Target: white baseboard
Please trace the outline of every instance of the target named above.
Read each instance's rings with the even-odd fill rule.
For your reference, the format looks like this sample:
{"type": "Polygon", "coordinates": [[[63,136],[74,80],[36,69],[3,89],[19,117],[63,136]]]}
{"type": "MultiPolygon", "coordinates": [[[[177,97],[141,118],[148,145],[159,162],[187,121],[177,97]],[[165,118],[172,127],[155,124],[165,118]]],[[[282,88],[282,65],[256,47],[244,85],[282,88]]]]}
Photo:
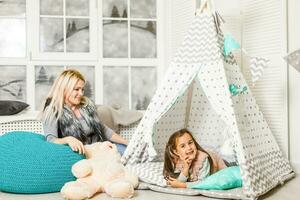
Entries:
{"type": "Polygon", "coordinates": [[[297,174],[300,174],[300,162],[291,162],[292,167],[297,174]]]}

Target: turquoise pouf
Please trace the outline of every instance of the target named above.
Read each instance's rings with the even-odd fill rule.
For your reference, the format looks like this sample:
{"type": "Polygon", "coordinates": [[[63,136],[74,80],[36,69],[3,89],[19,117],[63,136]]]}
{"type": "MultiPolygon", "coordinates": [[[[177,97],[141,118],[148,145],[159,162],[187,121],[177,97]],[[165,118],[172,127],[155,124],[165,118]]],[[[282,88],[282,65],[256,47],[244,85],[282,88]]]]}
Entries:
{"type": "Polygon", "coordinates": [[[75,180],[75,178],[72,174],[71,169],[72,165],[78,161],[84,158],[84,156],[73,152],[69,146],[51,143],[46,141],[44,136],[34,133],[17,131],[8,133],[0,137],[0,191],[15,193],[23,193],[28,194],[41,193],[58,192],[66,182],[75,180]]]}

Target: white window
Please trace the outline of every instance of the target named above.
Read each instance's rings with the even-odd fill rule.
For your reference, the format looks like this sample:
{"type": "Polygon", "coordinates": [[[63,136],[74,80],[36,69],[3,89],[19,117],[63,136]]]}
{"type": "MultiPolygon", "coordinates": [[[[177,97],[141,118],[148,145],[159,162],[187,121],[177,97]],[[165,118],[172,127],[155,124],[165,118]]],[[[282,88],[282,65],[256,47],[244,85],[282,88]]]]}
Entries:
{"type": "Polygon", "coordinates": [[[25,0],[21,0],[17,1],[0,1],[0,57],[25,57],[26,51],[26,31],[25,27],[26,21],[25,22],[26,16],[26,9],[25,0]]]}
{"type": "Polygon", "coordinates": [[[26,63],[25,59],[26,55],[26,7],[25,0],[21,0],[17,1],[0,1],[0,100],[13,100],[26,101],[26,97],[28,96],[26,92],[26,63]]]}
{"type": "Polygon", "coordinates": [[[102,2],[102,14],[100,22],[101,24],[103,37],[102,50],[101,49],[104,66],[103,69],[103,102],[112,106],[129,108],[142,110],[146,109],[155,90],[157,79],[157,37],[158,33],[157,28],[157,9],[156,0],[111,0],[102,2]]]}
{"type": "MultiPolygon", "coordinates": [[[[0,94],[4,94],[7,89],[6,82],[22,82],[22,97],[9,96],[9,99],[22,100],[30,104],[32,110],[39,109],[56,77],[66,68],[75,68],[80,70],[87,80],[86,95],[98,104],[102,103],[121,108],[145,110],[155,90],[163,70],[163,32],[162,17],[163,3],[155,0],[40,0],[24,0],[17,3],[0,3],[0,26],[4,26],[0,30],[0,45],[5,44],[5,48],[1,46],[0,53],[0,70],[9,74],[0,81],[0,94]],[[10,39],[13,33],[14,40],[10,39]],[[15,75],[12,71],[18,71],[15,75]]],[[[9,94],[0,95],[0,99],[8,98],[9,94]]]]}
{"type": "Polygon", "coordinates": [[[33,42],[32,55],[33,59],[42,60],[46,59],[57,60],[97,60],[97,15],[96,0],[39,0],[41,1],[36,1],[31,5],[35,8],[32,13],[32,19],[34,23],[32,25],[33,42]]]}

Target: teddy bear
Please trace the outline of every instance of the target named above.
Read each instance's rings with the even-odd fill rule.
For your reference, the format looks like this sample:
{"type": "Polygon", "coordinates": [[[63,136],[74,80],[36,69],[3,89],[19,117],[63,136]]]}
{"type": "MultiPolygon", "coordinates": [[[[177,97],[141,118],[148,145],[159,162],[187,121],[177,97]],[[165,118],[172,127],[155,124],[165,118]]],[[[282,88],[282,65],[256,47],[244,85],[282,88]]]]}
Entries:
{"type": "Polygon", "coordinates": [[[121,162],[121,157],[117,150],[117,146],[107,141],[104,142],[99,142],[84,146],[85,150],[86,159],[81,160],[76,163],[72,166],[72,173],[78,179],[75,181],[68,182],[61,188],[61,193],[65,199],[78,200],[90,198],[97,193],[104,192],[112,197],[123,198],[131,198],[134,194],[134,188],[136,188],[138,184],[138,177],[126,170],[124,166],[121,162]]]}

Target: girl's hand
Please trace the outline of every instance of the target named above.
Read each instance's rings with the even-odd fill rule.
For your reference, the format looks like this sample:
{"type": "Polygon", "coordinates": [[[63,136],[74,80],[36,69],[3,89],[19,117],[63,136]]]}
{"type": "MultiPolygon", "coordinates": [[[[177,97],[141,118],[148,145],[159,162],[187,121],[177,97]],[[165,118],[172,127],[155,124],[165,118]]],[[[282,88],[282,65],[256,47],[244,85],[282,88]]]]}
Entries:
{"type": "Polygon", "coordinates": [[[182,171],[185,176],[188,177],[189,175],[189,171],[191,164],[193,160],[194,159],[192,159],[188,156],[184,157],[180,156],[180,159],[184,162],[183,169],[182,171]]]}
{"type": "Polygon", "coordinates": [[[186,183],[184,183],[174,178],[170,177],[169,177],[167,181],[167,184],[171,186],[171,187],[178,188],[186,188],[186,183]]]}
{"type": "Polygon", "coordinates": [[[82,142],[74,137],[70,136],[68,136],[62,139],[65,139],[67,145],[68,144],[74,152],[78,152],[80,154],[85,154],[84,146],[82,142]]]}
{"type": "Polygon", "coordinates": [[[188,168],[189,169],[193,160],[194,159],[192,159],[188,156],[187,156],[183,159],[184,163],[184,167],[188,168]]]}
{"type": "Polygon", "coordinates": [[[192,162],[194,159],[195,158],[190,158],[190,156],[186,155],[187,156],[179,155],[179,157],[184,163],[184,167],[188,167],[189,168],[190,167],[192,162]]]}

